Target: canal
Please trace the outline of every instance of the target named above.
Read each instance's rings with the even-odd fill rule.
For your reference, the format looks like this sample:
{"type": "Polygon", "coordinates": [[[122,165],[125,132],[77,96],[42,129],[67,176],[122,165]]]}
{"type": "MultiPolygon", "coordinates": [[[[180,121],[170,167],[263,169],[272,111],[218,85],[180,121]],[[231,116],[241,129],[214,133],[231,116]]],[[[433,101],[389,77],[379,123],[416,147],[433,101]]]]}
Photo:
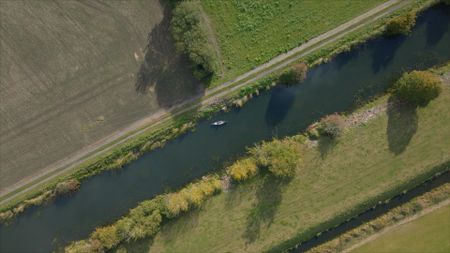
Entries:
{"type": "Polygon", "coordinates": [[[320,65],[311,69],[306,80],[300,85],[288,87],[280,86],[253,99],[242,108],[225,113],[217,113],[212,119],[200,122],[194,132],[186,134],[168,143],[164,148],[150,152],[121,170],[102,173],[83,182],[80,189],[72,195],[60,198],[44,206],[29,209],[15,219],[8,225],[0,225],[0,252],[50,252],[65,245],[69,242],[87,237],[95,227],[112,222],[122,216],[139,202],[183,185],[216,169],[220,169],[244,153],[247,147],[263,140],[295,134],[303,130],[313,122],[330,113],[346,111],[382,92],[405,71],[416,69],[425,69],[445,62],[450,59],[450,7],[439,6],[430,9],[421,14],[413,31],[409,36],[374,39],[348,52],[340,54],[328,63],[320,65]],[[217,119],[225,120],[229,123],[223,128],[210,128],[210,122],[217,119]]]}

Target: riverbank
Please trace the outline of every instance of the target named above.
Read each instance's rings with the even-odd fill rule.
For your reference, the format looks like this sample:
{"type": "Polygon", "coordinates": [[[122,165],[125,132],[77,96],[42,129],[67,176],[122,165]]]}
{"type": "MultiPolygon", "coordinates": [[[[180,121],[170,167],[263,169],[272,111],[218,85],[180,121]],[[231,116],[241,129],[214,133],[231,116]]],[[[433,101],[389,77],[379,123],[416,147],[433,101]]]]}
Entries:
{"type": "MultiPolygon", "coordinates": [[[[153,142],[157,143],[162,139],[167,139],[165,135],[171,136],[171,131],[155,133],[155,129],[170,128],[174,125],[181,129],[184,124],[189,123],[190,116],[201,115],[199,118],[221,109],[222,106],[215,106],[212,110],[208,109],[199,113],[195,112],[196,105],[189,106],[195,102],[190,102],[190,104],[183,104],[176,108],[177,110],[174,114],[179,116],[183,114],[182,119],[178,118],[167,117],[157,118],[161,121],[155,126],[141,129],[119,141],[115,144],[125,145],[125,147],[117,149],[111,152],[112,146],[109,147],[109,153],[102,155],[101,159],[95,158],[80,165],[76,170],[83,175],[97,174],[102,171],[107,169],[120,161],[124,161],[123,157],[136,158],[140,153],[141,148],[152,146],[153,142]],[[187,110],[192,112],[186,115],[187,110]],[[163,136],[154,137],[160,134],[163,136]],[[87,163],[89,165],[86,170],[87,163]]],[[[265,75],[272,73],[266,70],[261,72],[255,71],[254,76],[248,75],[234,82],[225,85],[231,87],[228,90],[216,89],[210,92],[210,96],[203,99],[202,104],[206,106],[211,103],[215,103],[219,97],[226,95],[239,95],[240,88],[251,83],[265,75]]],[[[54,180],[51,182],[47,181],[45,186],[41,185],[39,189],[35,188],[33,192],[28,192],[27,197],[17,197],[17,192],[3,198],[2,201],[3,205],[1,210],[8,210],[20,206],[19,204],[26,199],[32,199],[42,193],[53,189],[60,182],[65,180],[59,178],[55,178],[61,174],[53,174],[49,178],[47,174],[46,180],[54,180]],[[5,204],[5,199],[9,199],[9,204],[5,204]]],[[[299,54],[292,58],[291,54],[289,60],[276,65],[280,59],[278,59],[271,65],[264,65],[265,68],[273,67],[272,71],[277,71],[314,50],[324,44],[317,45],[311,42],[312,48],[303,47],[299,54]]],[[[309,60],[313,62],[314,57],[318,59],[325,55],[331,55],[336,53],[347,43],[355,41],[347,38],[339,42],[332,40],[328,40],[323,43],[330,46],[327,50],[321,51],[309,60]]],[[[362,24],[372,23],[378,20],[382,23],[376,23],[377,27],[381,28],[383,24],[379,18],[388,13],[383,13],[368,20],[362,20],[362,24]]],[[[343,33],[336,37],[330,37],[336,39],[341,38],[345,34],[354,39],[358,32],[351,32],[362,27],[358,26],[354,27],[352,25],[349,33],[343,33]]],[[[368,31],[375,31],[368,28],[363,34],[366,36],[368,31]]],[[[70,173],[67,171],[59,171],[56,173],[70,173]]],[[[73,179],[74,175],[70,175],[66,178],[73,179]]],[[[415,8],[418,6],[414,5],[409,8],[415,8]]],[[[23,210],[23,207],[17,209],[18,211],[23,210]]],[[[272,85],[271,81],[265,83],[272,85]]],[[[119,162],[123,166],[125,163],[119,162]]],[[[349,26],[343,28],[349,29],[349,26]]]]}
{"type": "MultiPolygon", "coordinates": [[[[288,181],[277,181],[263,173],[255,178],[209,200],[199,209],[191,211],[188,215],[165,224],[155,238],[125,246],[131,250],[136,250],[141,247],[151,252],[169,251],[198,252],[207,250],[218,251],[276,251],[285,250],[364,211],[382,201],[391,198],[401,192],[412,188],[438,173],[448,170],[449,152],[450,146],[440,141],[447,138],[445,129],[450,120],[444,112],[450,100],[450,91],[447,83],[441,96],[424,108],[417,109],[415,119],[409,118],[410,114],[394,106],[384,106],[388,111],[370,119],[366,117],[347,117],[353,122],[337,142],[324,138],[319,139],[318,145],[311,145],[301,136],[290,138],[304,144],[307,148],[302,151],[303,162],[298,166],[296,175],[288,181]],[[412,135],[399,137],[391,131],[405,131],[412,135]],[[359,118],[361,122],[355,124],[355,118],[359,118]],[[406,131],[413,127],[415,132],[406,131]],[[412,120],[417,120],[412,126],[412,120]]],[[[355,115],[363,115],[372,108],[388,103],[386,95],[357,111],[355,115]]]]}
{"type": "MultiPolygon", "coordinates": [[[[449,199],[450,184],[446,183],[403,204],[388,211],[384,214],[342,234],[333,239],[306,251],[306,253],[314,253],[325,252],[334,253],[343,252],[347,253],[360,246],[382,235],[403,224],[413,221],[418,218],[422,217],[439,208],[447,206],[450,204],[449,199]]],[[[424,240],[420,239],[418,243],[424,240]]]]}
{"type": "Polygon", "coordinates": [[[400,223],[388,228],[373,237],[369,238],[360,246],[350,251],[353,253],[364,253],[373,252],[380,250],[383,252],[419,252],[429,252],[444,253],[450,251],[450,240],[449,238],[450,232],[448,224],[450,223],[450,200],[430,208],[400,223]]]}

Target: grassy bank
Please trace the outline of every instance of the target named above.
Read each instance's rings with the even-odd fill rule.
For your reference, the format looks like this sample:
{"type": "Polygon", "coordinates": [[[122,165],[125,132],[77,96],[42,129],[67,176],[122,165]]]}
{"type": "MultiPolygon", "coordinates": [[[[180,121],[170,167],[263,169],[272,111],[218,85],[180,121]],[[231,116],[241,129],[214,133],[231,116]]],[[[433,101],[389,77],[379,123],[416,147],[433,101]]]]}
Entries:
{"type": "MultiPolygon", "coordinates": [[[[447,106],[450,102],[450,92],[448,84],[440,96],[426,107],[411,111],[394,107],[375,118],[346,132],[335,142],[323,138],[302,152],[303,162],[298,168],[296,174],[289,182],[274,180],[264,173],[245,183],[238,185],[227,193],[218,195],[209,200],[199,209],[164,225],[159,233],[153,239],[125,246],[131,252],[202,252],[206,251],[223,252],[243,252],[280,251],[288,248],[346,220],[391,197],[406,189],[410,189],[440,171],[448,169],[450,144],[443,141],[450,138],[447,127],[450,122],[450,117],[447,113],[447,106]]],[[[382,97],[370,106],[381,106],[387,102],[387,97],[382,97]]]]}
{"type": "MultiPolygon", "coordinates": [[[[429,208],[434,209],[449,202],[450,184],[446,183],[407,202],[368,222],[340,235],[337,237],[325,243],[311,249],[306,252],[309,253],[317,253],[326,252],[330,253],[347,252],[353,252],[352,249],[357,247],[359,243],[364,243],[365,240],[370,240],[371,236],[376,236],[380,233],[383,233],[387,228],[388,230],[393,226],[405,222],[417,215],[421,215],[423,211],[428,212],[429,208]]],[[[419,238],[420,239],[408,240],[408,244],[404,243],[403,246],[411,245],[415,243],[423,247],[425,242],[429,240],[422,240],[428,236],[422,234],[419,238]]],[[[411,246],[410,250],[402,249],[404,250],[392,250],[394,251],[378,250],[384,252],[413,252],[411,246]]],[[[437,238],[445,239],[445,232],[437,235],[437,238]]],[[[416,252],[433,252],[435,251],[416,248],[421,250],[416,252]]],[[[395,246],[396,244],[396,240],[391,240],[395,246]]],[[[445,220],[441,220],[445,227],[445,220]]],[[[377,247],[378,249],[382,249],[384,247],[377,247]]],[[[422,233],[419,231],[415,230],[415,232],[422,233]]],[[[431,235],[436,236],[432,232],[431,235]]],[[[441,240],[441,242],[445,242],[445,240],[441,240]]],[[[360,250],[364,250],[362,246],[360,250]]],[[[354,252],[359,252],[359,249],[354,252]]],[[[442,233],[445,229],[441,231],[442,233]]]]}
{"type": "Polygon", "coordinates": [[[444,253],[450,251],[450,226],[448,226],[450,223],[450,204],[437,210],[418,219],[394,229],[378,238],[351,251],[351,253],[391,252],[403,252],[418,253],[423,252],[444,253]]]}
{"type": "MultiPolygon", "coordinates": [[[[208,107],[199,112],[189,112],[175,118],[170,118],[166,119],[157,127],[153,127],[140,134],[114,150],[86,162],[69,172],[63,177],[59,177],[32,191],[19,197],[13,199],[1,207],[0,211],[7,211],[12,210],[12,212],[3,213],[2,217],[9,217],[22,211],[28,206],[39,204],[49,199],[41,196],[54,196],[53,191],[59,183],[74,179],[80,181],[89,176],[97,174],[105,170],[121,167],[149,150],[162,146],[166,141],[181,134],[193,126],[197,120],[213,113],[221,109],[224,104],[219,104],[208,107]]],[[[381,20],[373,24],[364,28],[360,29],[322,49],[316,51],[308,57],[302,59],[312,64],[316,64],[321,62],[325,59],[344,50],[348,50],[350,46],[363,41],[377,34],[382,30],[385,20],[381,20]]],[[[260,89],[268,89],[274,85],[281,71],[250,84],[245,89],[239,90],[229,95],[236,99],[234,104],[240,106],[253,96],[258,94],[260,89]]],[[[423,8],[433,1],[422,1],[417,1],[413,4],[393,15],[407,11],[413,8],[423,8]]]]}
{"type": "Polygon", "coordinates": [[[295,2],[287,0],[275,1],[266,0],[257,2],[249,0],[239,1],[227,1],[201,0],[203,8],[210,19],[218,39],[225,69],[224,78],[228,79],[243,73],[271,59],[276,56],[289,50],[345,22],[385,1],[386,0],[378,0],[354,1],[350,0],[338,1],[299,1],[295,2]]]}

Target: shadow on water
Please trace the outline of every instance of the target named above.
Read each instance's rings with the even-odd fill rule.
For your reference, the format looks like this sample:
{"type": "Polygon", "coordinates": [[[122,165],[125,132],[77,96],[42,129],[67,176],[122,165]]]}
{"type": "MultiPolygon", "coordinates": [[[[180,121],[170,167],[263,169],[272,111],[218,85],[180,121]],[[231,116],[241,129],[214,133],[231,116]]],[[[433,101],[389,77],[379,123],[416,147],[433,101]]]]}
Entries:
{"type": "Polygon", "coordinates": [[[359,45],[352,47],[350,51],[348,51],[340,53],[339,57],[334,58],[332,62],[333,66],[334,64],[338,70],[339,70],[345,66],[353,60],[358,57],[361,51],[361,48],[368,46],[365,44],[361,44],[363,45],[359,45]]]}
{"type": "Polygon", "coordinates": [[[382,69],[388,67],[389,63],[394,59],[396,52],[400,47],[406,40],[408,36],[402,35],[397,36],[382,38],[386,43],[374,43],[372,54],[373,61],[372,62],[372,69],[374,73],[378,73],[382,69]]]}
{"type": "Polygon", "coordinates": [[[426,20],[426,41],[427,47],[432,47],[439,43],[440,41],[443,37],[446,31],[448,31],[449,27],[449,22],[447,22],[448,17],[450,14],[450,6],[448,6],[442,5],[444,6],[440,6],[439,13],[436,15],[431,16],[430,18],[426,20]]]}
{"type": "Polygon", "coordinates": [[[283,86],[276,86],[271,93],[270,98],[265,114],[265,121],[268,126],[273,127],[277,125],[282,122],[282,121],[286,116],[294,103],[295,97],[291,90],[287,87],[283,86]]]}
{"type": "Polygon", "coordinates": [[[148,36],[148,44],[146,48],[144,60],[140,67],[135,84],[135,90],[140,94],[145,94],[149,92],[155,92],[157,97],[158,104],[163,107],[169,107],[179,102],[196,95],[201,96],[204,92],[204,86],[198,80],[194,78],[189,67],[189,62],[186,56],[178,54],[169,30],[171,15],[171,7],[161,1],[164,11],[164,15],[162,21],[153,28],[148,36]]]}
{"type": "Polygon", "coordinates": [[[246,228],[242,236],[245,240],[247,245],[248,244],[252,243],[259,238],[261,227],[264,225],[270,227],[273,221],[275,215],[281,202],[282,198],[282,189],[289,183],[290,179],[284,179],[274,178],[272,175],[268,174],[264,176],[262,184],[258,188],[256,192],[256,202],[248,214],[247,219],[246,228]]]}
{"type": "Polygon", "coordinates": [[[398,102],[394,97],[389,97],[389,105],[387,111],[388,119],[387,130],[387,134],[389,149],[392,152],[397,155],[401,154],[407,147],[417,130],[418,126],[418,118],[416,110],[416,107],[408,104],[398,102]]]}

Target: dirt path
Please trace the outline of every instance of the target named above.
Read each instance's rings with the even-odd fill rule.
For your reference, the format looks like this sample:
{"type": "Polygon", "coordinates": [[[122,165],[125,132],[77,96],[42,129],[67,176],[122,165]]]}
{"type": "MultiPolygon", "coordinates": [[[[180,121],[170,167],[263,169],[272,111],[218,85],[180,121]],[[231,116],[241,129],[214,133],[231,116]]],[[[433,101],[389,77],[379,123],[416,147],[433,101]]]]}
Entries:
{"type": "Polygon", "coordinates": [[[388,0],[388,1],[353,19],[331,30],[312,39],[306,43],[272,59],[268,62],[230,81],[224,83],[206,92],[203,97],[198,96],[194,97],[167,110],[160,110],[147,117],[136,122],[123,129],[119,130],[100,140],[84,148],[71,156],[57,162],[43,169],[39,172],[24,179],[0,192],[0,205],[18,196],[34,189],[54,178],[69,172],[83,163],[120,145],[138,135],[150,129],[155,128],[162,124],[165,120],[169,120],[172,116],[181,114],[201,106],[206,106],[214,103],[229,94],[258,79],[283,68],[295,61],[316,50],[335,41],[352,32],[389,14],[410,3],[410,0],[388,0]]]}
{"type": "Polygon", "coordinates": [[[417,219],[434,211],[438,209],[446,206],[450,204],[450,199],[448,199],[434,206],[424,210],[417,214],[407,218],[393,225],[381,230],[381,231],[366,238],[361,241],[342,251],[342,253],[348,253],[357,248],[371,241],[375,240],[381,236],[404,224],[408,223],[417,219]]]}

